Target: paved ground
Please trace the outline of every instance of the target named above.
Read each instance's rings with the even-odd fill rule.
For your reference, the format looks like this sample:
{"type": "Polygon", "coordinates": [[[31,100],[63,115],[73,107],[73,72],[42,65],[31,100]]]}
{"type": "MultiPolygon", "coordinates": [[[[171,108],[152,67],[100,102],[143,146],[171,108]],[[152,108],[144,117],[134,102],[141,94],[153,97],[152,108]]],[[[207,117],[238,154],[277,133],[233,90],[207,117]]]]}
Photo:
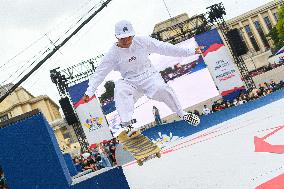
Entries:
{"type": "Polygon", "coordinates": [[[203,131],[174,142],[163,151],[163,155],[161,159],[154,159],[145,163],[141,168],[136,163],[131,162],[123,166],[124,172],[129,184],[132,189],[166,189],[170,188],[177,189],[241,189],[264,188],[269,189],[284,188],[284,107],[284,98],[272,103],[212,127],[203,131]]]}

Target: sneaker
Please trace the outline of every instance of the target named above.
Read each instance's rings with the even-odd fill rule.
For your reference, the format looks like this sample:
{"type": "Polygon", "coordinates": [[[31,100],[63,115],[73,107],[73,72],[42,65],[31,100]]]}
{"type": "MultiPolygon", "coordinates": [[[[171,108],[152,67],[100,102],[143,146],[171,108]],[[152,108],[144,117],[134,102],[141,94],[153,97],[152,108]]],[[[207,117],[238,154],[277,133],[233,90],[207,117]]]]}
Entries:
{"type": "Polygon", "coordinates": [[[187,121],[188,123],[194,126],[195,126],[199,125],[200,121],[199,115],[198,117],[197,115],[192,113],[189,113],[183,116],[183,120],[187,121]]]}
{"type": "Polygon", "coordinates": [[[139,131],[139,129],[132,126],[133,125],[127,125],[129,126],[125,127],[125,130],[128,136],[130,137],[134,134],[139,131]]]}
{"type": "Polygon", "coordinates": [[[127,134],[130,138],[134,133],[135,135],[135,132],[139,131],[139,129],[132,126],[133,123],[137,122],[136,121],[135,119],[135,122],[132,121],[132,120],[128,122],[124,122],[120,124],[121,128],[125,131],[126,131],[127,134]]]}

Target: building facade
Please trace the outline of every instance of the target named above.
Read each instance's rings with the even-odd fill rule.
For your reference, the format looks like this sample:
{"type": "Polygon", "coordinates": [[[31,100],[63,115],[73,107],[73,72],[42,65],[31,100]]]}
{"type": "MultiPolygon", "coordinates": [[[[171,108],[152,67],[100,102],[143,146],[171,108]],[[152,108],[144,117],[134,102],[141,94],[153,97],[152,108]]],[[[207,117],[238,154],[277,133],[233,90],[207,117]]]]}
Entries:
{"type": "MultiPolygon", "coordinates": [[[[0,104],[0,122],[22,114],[31,111],[35,109],[39,109],[44,115],[48,121],[49,122],[51,122],[58,119],[62,119],[59,110],[59,106],[47,96],[45,95],[35,97],[25,89],[23,87],[19,87],[2,102],[0,104]]],[[[0,95],[1,95],[11,88],[14,84],[6,84],[8,85],[1,86],[0,91],[0,95]]]]}
{"type": "Polygon", "coordinates": [[[253,70],[260,67],[268,64],[267,58],[272,55],[271,50],[274,46],[273,41],[266,37],[266,36],[272,29],[277,23],[278,19],[278,11],[280,7],[284,2],[284,0],[276,0],[271,2],[250,11],[231,19],[226,22],[231,29],[237,28],[245,43],[248,48],[248,53],[245,55],[243,57],[247,66],[249,70],[253,70]]]}
{"type": "Polygon", "coordinates": [[[67,122],[63,119],[59,119],[50,123],[53,129],[58,142],[61,150],[65,153],[69,153],[73,155],[77,154],[79,153],[81,148],[76,135],[73,128],[67,124],[67,122]]]}
{"type": "MultiPolygon", "coordinates": [[[[62,119],[59,109],[59,106],[47,96],[43,95],[35,97],[25,89],[23,87],[19,87],[3,101],[0,104],[0,122],[6,121],[11,118],[25,113],[37,109],[39,109],[43,114],[52,127],[60,147],[62,151],[69,151],[73,149],[80,149],[79,144],[74,131],[72,127],[68,125],[64,119],[62,119]]],[[[7,92],[14,84],[8,84],[0,87],[0,96],[7,92]]]]}
{"type": "MultiPolygon", "coordinates": [[[[268,59],[272,54],[271,50],[274,46],[273,41],[268,39],[266,36],[276,24],[278,20],[278,11],[280,7],[284,2],[284,0],[275,0],[264,5],[231,19],[226,21],[226,22],[230,29],[238,29],[248,49],[248,53],[242,56],[249,71],[254,70],[260,67],[264,66],[268,64],[268,59]]],[[[167,20],[166,20],[155,25],[153,33],[158,33],[161,35],[157,37],[163,41],[174,42],[170,39],[175,37],[175,41],[184,36],[180,34],[191,31],[198,26],[202,25],[204,21],[200,15],[194,16],[189,19],[188,14],[184,13],[167,20]]],[[[219,33],[222,35],[222,32],[219,33]]]]}
{"type": "MultiPolygon", "coordinates": [[[[230,29],[237,28],[242,36],[244,42],[248,48],[248,53],[243,56],[244,61],[249,71],[259,68],[268,64],[268,59],[272,54],[271,50],[274,46],[273,41],[269,40],[266,36],[277,23],[278,19],[278,11],[280,6],[284,4],[284,0],[275,0],[264,5],[226,21],[226,22],[230,29]]],[[[172,18],[156,24],[154,28],[152,36],[159,38],[159,40],[165,41],[172,42],[171,40],[167,40],[177,36],[180,37],[182,32],[191,31],[195,28],[203,24],[204,22],[200,16],[194,16],[195,20],[191,18],[185,13],[181,14],[172,18]],[[153,35],[156,33],[162,34],[158,37],[153,35]],[[190,19],[192,21],[185,22],[190,19]]],[[[257,85],[265,81],[269,81],[272,79],[277,82],[279,82],[279,80],[283,80],[283,68],[279,68],[270,73],[263,74],[252,79],[257,85]]],[[[191,111],[195,110],[202,111],[203,106],[204,104],[211,106],[213,102],[218,100],[222,98],[221,96],[216,96],[218,97],[213,98],[189,108],[185,111],[191,111]]],[[[170,122],[174,120],[178,120],[178,117],[175,115],[171,115],[163,119],[163,121],[170,122]]],[[[144,127],[151,127],[156,123],[152,122],[144,127]]],[[[219,32],[221,36],[224,41],[224,37],[221,32],[219,32]]]]}
{"type": "Polygon", "coordinates": [[[159,23],[155,25],[153,30],[152,37],[156,38],[162,41],[166,41],[171,43],[174,44],[181,42],[185,38],[189,38],[193,37],[196,33],[201,33],[203,32],[199,30],[202,28],[205,30],[205,28],[210,28],[210,26],[208,26],[206,22],[206,18],[202,14],[193,16],[190,18],[189,17],[186,13],[184,13],[159,23]]]}

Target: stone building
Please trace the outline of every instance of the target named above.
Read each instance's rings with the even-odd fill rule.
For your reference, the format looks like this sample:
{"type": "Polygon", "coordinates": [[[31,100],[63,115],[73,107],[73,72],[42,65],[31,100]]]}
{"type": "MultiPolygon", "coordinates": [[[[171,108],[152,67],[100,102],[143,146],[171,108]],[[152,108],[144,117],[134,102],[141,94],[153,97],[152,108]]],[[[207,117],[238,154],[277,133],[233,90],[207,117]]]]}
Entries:
{"type": "Polygon", "coordinates": [[[284,0],[275,0],[254,9],[238,16],[227,21],[226,21],[230,28],[237,28],[239,31],[245,43],[249,50],[247,54],[243,56],[246,64],[249,70],[253,70],[260,67],[268,64],[267,58],[272,55],[271,48],[274,46],[273,41],[269,40],[266,36],[272,29],[276,24],[278,20],[278,11],[280,7],[284,2],[284,0]]]}
{"type": "MultiPolygon", "coordinates": [[[[276,0],[256,8],[247,12],[236,17],[226,21],[226,22],[230,29],[237,28],[242,36],[244,42],[248,48],[248,53],[242,56],[249,71],[250,71],[268,64],[268,59],[272,54],[270,49],[274,46],[273,41],[269,40],[266,36],[269,32],[276,24],[278,20],[278,10],[284,2],[284,0],[276,0]]],[[[183,14],[176,16],[172,18],[156,24],[154,28],[153,33],[160,33],[160,39],[162,40],[169,39],[166,41],[173,42],[170,38],[176,38],[173,40],[178,40],[178,37],[182,37],[181,33],[185,32],[190,31],[197,26],[204,24],[204,20],[203,20],[201,15],[196,15],[190,18],[188,16],[185,12],[183,14]]]]}
{"type": "MultiPolygon", "coordinates": [[[[0,103],[0,122],[6,121],[11,118],[33,110],[38,108],[43,114],[53,129],[58,142],[60,147],[62,151],[67,152],[73,151],[79,149],[80,147],[78,142],[74,131],[72,127],[68,125],[64,119],[62,119],[59,109],[60,107],[52,100],[48,96],[44,95],[39,96],[35,97],[23,87],[18,87],[15,91],[10,94],[5,100],[0,103]]],[[[8,84],[0,87],[0,96],[7,92],[14,84],[8,84]]]]}
{"type": "MultiPolygon", "coordinates": [[[[280,7],[284,2],[284,0],[275,0],[249,11],[229,20],[225,20],[230,29],[237,28],[248,48],[248,52],[242,56],[249,71],[269,64],[268,59],[272,54],[271,50],[274,46],[273,41],[269,40],[266,36],[276,24],[278,20],[278,11],[280,7]]],[[[156,24],[153,30],[153,35],[155,38],[154,33],[160,33],[159,40],[173,42],[172,38],[178,37],[182,37],[182,32],[190,31],[198,26],[200,26],[205,23],[201,15],[197,15],[190,18],[185,12],[172,18],[156,24]]],[[[252,78],[257,86],[263,82],[268,82],[271,80],[278,82],[284,79],[283,70],[284,70],[283,66],[268,72],[252,78]]],[[[201,111],[204,104],[211,106],[213,102],[221,98],[221,96],[213,98],[189,108],[185,111],[195,109],[201,111]]],[[[176,115],[171,115],[163,119],[165,122],[171,122],[178,119],[176,115]]],[[[153,122],[144,127],[150,127],[155,123],[153,122]]],[[[222,32],[219,32],[222,38],[222,32]]]]}
{"type": "MultiPolygon", "coordinates": [[[[59,110],[59,106],[47,96],[43,95],[35,97],[24,88],[23,87],[19,87],[2,102],[0,104],[0,122],[8,119],[36,109],[39,109],[44,115],[48,121],[49,122],[51,122],[58,119],[62,119],[59,110]]],[[[13,86],[13,84],[8,84],[0,87],[0,97],[3,94],[13,86]]]]}

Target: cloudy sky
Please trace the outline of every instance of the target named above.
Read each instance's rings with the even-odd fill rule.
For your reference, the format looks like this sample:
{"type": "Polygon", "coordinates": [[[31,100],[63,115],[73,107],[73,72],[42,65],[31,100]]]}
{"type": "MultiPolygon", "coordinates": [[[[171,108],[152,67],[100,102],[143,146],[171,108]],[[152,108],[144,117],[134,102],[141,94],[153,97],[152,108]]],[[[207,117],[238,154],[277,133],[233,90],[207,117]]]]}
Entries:
{"type": "MultiPolygon", "coordinates": [[[[49,95],[56,103],[60,97],[54,84],[50,81],[49,74],[49,70],[58,67],[65,68],[103,53],[110,47],[115,40],[114,35],[114,24],[121,19],[125,19],[130,20],[133,24],[137,35],[150,35],[155,24],[169,18],[186,12],[190,16],[206,12],[206,7],[216,3],[223,2],[227,12],[226,19],[232,18],[271,1],[272,0],[163,0],[112,0],[112,2],[104,9],[75,36],[51,58],[34,74],[22,85],[34,95],[49,95]],[[167,4],[169,14],[165,7],[164,2],[167,4]]],[[[6,84],[10,82],[14,82],[24,75],[23,70],[33,66],[33,62],[38,61],[44,57],[46,48],[52,48],[52,44],[57,40],[66,37],[65,32],[70,28],[84,15],[94,6],[101,2],[98,0],[0,0],[0,62],[0,85],[6,84]]]]}

